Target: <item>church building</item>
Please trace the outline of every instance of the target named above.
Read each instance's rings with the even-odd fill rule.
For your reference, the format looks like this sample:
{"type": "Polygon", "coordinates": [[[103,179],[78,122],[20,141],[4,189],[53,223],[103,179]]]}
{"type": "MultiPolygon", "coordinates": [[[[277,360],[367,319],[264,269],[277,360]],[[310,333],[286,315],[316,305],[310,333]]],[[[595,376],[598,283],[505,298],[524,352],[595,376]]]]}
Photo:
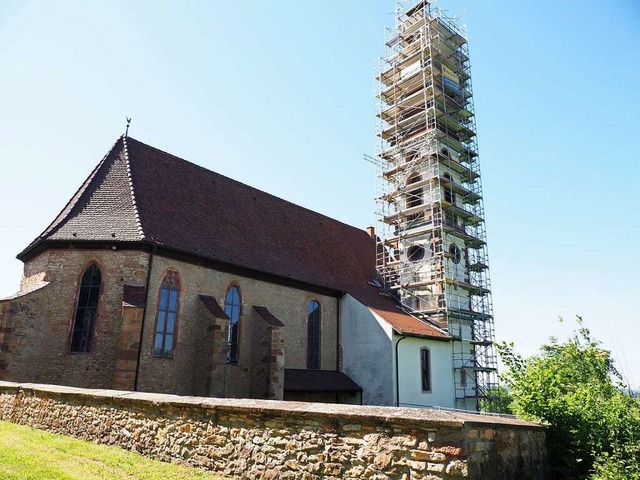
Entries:
{"type": "Polygon", "coordinates": [[[17,256],[25,265],[19,293],[0,301],[0,380],[201,396],[259,398],[382,405],[455,406],[451,335],[436,325],[405,312],[393,295],[382,287],[376,269],[376,238],[372,227],[363,231],[223,176],[123,135],[119,138],[51,224],[17,256]]]}

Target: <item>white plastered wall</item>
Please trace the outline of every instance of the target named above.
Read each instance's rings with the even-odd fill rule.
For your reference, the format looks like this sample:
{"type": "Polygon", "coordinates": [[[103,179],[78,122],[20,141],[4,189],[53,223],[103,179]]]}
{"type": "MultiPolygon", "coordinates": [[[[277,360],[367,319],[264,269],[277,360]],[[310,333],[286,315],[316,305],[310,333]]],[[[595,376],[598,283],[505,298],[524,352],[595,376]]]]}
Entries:
{"type": "Polygon", "coordinates": [[[340,305],[340,334],[342,350],[342,371],[363,389],[362,400],[364,405],[394,405],[393,388],[393,363],[392,328],[388,323],[372,313],[369,309],[347,293],[342,297],[340,305]]]}
{"type": "MultiPolygon", "coordinates": [[[[400,340],[398,347],[399,399],[400,406],[420,406],[425,407],[434,406],[450,408],[455,408],[455,397],[452,361],[451,343],[447,341],[439,341],[416,337],[405,337],[394,335],[393,340],[394,344],[400,340]],[[421,362],[420,350],[423,348],[428,348],[430,352],[431,388],[429,392],[422,391],[421,362]]],[[[394,372],[395,370],[395,354],[394,356],[394,372]]],[[[396,386],[394,381],[394,395],[396,386]]]]}

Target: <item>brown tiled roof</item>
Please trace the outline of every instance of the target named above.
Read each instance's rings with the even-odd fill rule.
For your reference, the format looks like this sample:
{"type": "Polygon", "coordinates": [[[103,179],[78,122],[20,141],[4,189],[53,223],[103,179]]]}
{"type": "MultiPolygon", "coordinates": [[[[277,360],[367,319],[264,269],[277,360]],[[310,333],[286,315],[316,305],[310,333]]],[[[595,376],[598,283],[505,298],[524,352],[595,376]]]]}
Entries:
{"type": "Polygon", "coordinates": [[[400,310],[393,299],[385,295],[381,289],[371,286],[364,287],[358,286],[354,286],[349,293],[361,303],[367,306],[391,325],[400,334],[443,340],[449,340],[450,336],[445,332],[437,327],[426,323],[400,310]]]}
{"type": "Polygon", "coordinates": [[[285,369],[284,390],[292,392],[358,392],[363,389],[358,385],[345,374],[337,371],[296,369],[285,369]]]}
{"type": "Polygon", "coordinates": [[[262,306],[253,306],[254,310],[270,325],[274,327],[281,327],[285,325],[269,311],[266,307],[262,306]]]}
{"type": "Polygon", "coordinates": [[[129,174],[129,164],[122,136],[116,142],[110,151],[102,160],[52,223],[25,251],[44,240],[72,240],[139,241],[144,238],[138,219],[129,174]]]}
{"type": "Polygon", "coordinates": [[[154,245],[221,263],[340,292],[347,292],[365,305],[373,309],[399,332],[443,339],[449,338],[446,334],[400,311],[391,298],[380,295],[380,289],[368,284],[375,276],[375,241],[364,231],[340,222],[201,167],[133,139],[121,137],[50,226],[18,258],[27,257],[29,252],[45,242],[56,241],[88,242],[137,242],[154,245]]]}
{"type": "Polygon", "coordinates": [[[134,286],[125,284],[123,288],[123,306],[140,307],[144,307],[146,299],[144,286],[134,286]]]}
{"type": "Polygon", "coordinates": [[[209,296],[205,295],[199,295],[199,297],[205,306],[214,317],[225,319],[229,319],[228,315],[224,311],[220,306],[214,297],[209,296]]]}
{"type": "Polygon", "coordinates": [[[365,272],[357,251],[366,242],[368,250],[372,242],[365,232],[193,164],[129,138],[129,158],[140,218],[147,240],[166,247],[171,247],[227,263],[277,275],[328,288],[342,290],[351,279],[365,279],[370,277],[372,271],[365,272]]]}

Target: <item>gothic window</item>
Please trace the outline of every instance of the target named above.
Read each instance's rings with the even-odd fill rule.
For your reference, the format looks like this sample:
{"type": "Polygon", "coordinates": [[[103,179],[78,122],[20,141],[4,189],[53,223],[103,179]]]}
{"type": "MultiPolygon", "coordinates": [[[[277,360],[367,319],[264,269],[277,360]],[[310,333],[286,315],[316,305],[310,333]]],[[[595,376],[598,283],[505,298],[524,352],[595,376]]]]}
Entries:
{"type": "Polygon", "coordinates": [[[307,311],[307,369],[320,369],[320,344],[321,322],[321,309],[320,305],[317,301],[313,300],[308,304],[307,311]]]}
{"type": "Polygon", "coordinates": [[[228,290],[225,299],[225,312],[229,318],[227,360],[230,363],[238,363],[238,350],[239,328],[241,313],[241,299],[239,286],[231,285],[228,290]]]}
{"type": "Polygon", "coordinates": [[[91,351],[97,310],[101,287],[101,271],[95,263],[87,268],[82,277],[79,289],[70,347],[70,352],[77,353],[86,353],[91,351]]]}
{"type": "Polygon", "coordinates": [[[427,348],[423,348],[420,350],[421,366],[421,376],[422,392],[431,392],[431,375],[430,354],[430,350],[427,348]]]}
{"type": "Polygon", "coordinates": [[[166,274],[162,283],[160,291],[155,329],[155,335],[153,355],[157,357],[173,358],[175,345],[175,334],[176,332],[180,290],[178,276],[178,272],[170,270],[166,274]]]}

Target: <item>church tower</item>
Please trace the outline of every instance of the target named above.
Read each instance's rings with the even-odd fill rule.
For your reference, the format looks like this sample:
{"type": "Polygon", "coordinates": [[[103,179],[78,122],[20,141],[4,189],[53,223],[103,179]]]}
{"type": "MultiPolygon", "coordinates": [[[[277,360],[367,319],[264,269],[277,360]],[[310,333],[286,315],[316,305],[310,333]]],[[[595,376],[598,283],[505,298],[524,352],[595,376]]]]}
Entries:
{"type": "Polygon", "coordinates": [[[376,109],[377,129],[375,161],[379,168],[378,214],[380,223],[377,268],[386,288],[399,299],[404,309],[425,322],[435,325],[452,335],[452,365],[455,381],[456,408],[472,410],[491,407],[492,387],[496,385],[497,362],[493,347],[494,329],[481,182],[466,31],[427,1],[397,0],[395,26],[387,30],[386,56],[380,59],[376,71],[376,109]]]}

